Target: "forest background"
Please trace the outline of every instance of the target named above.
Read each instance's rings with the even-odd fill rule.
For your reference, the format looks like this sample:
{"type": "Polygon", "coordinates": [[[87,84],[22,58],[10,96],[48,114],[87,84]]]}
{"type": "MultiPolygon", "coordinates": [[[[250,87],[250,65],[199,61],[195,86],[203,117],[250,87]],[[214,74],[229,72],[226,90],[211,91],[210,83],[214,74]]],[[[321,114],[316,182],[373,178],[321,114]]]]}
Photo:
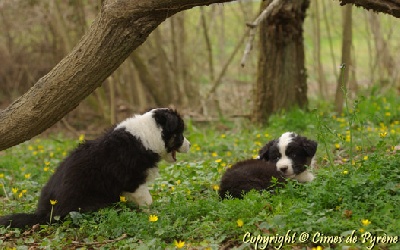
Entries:
{"type": "MultiPolygon", "coordinates": [[[[53,127],[78,134],[80,130],[89,130],[97,133],[110,124],[114,124],[135,112],[141,112],[151,107],[173,105],[183,113],[198,121],[213,121],[222,115],[228,118],[252,116],[258,57],[257,35],[251,52],[243,68],[240,64],[247,39],[248,28],[245,24],[253,21],[260,11],[260,3],[256,1],[238,1],[230,3],[200,7],[176,14],[161,24],[150,36],[96,91],[53,127]]],[[[378,14],[350,6],[345,8],[332,1],[311,1],[304,24],[305,65],[307,72],[308,101],[320,103],[333,103],[339,78],[343,42],[351,43],[351,64],[347,66],[350,75],[349,80],[350,97],[361,93],[368,96],[375,85],[381,94],[399,87],[399,76],[400,60],[395,56],[399,50],[400,31],[396,29],[397,19],[390,15],[378,14]],[[350,8],[353,21],[351,37],[343,35],[344,17],[350,8]]],[[[2,1],[0,16],[0,108],[4,108],[24,93],[68,54],[89,27],[100,9],[100,1],[2,1]]]]}

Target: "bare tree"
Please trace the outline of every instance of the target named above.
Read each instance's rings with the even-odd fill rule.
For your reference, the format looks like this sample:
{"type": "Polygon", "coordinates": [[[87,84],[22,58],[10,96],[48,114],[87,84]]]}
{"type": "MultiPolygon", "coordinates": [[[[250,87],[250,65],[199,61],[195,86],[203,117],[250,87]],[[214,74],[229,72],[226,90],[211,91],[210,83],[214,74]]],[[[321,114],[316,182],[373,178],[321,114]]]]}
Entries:
{"type": "Polygon", "coordinates": [[[378,71],[380,84],[381,83],[382,85],[385,81],[384,73],[387,73],[388,78],[394,79],[394,73],[395,65],[393,57],[391,55],[389,46],[384,37],[382,33],[381,28],[380,22],[376,13],[368,12],[367,14],[374,40],[376,50],[376,54],[377,62],[379,67],[378,71]]]}
{"type": "Polygon", "coordinates": [[[319,5],[319,1],[313,1],[312,3],[313,9],[312,7],[314,19],[313,20],[313,40],[314,44],[313,48],[314,52],[313,54],[314,60],[315,70],[317,74],[317,81],[319,88],[319,92],[320,96],[324,98],[327,95],[326,90],[326,80],[323,67],[321,60],[321,29],[320,24],[321,22],[319,5]]]}
{"type": "Polygon", "coordinates": [[[344,93],[347,88],[347,84],[349,80],[349,71],[352,66],[351,63],[351,58],[352,36],[352,5],[347,5],[343,11],[343,25],[342,23],[343,30],[342,35],[343,33],[342,40],[342,66],[336,88],[335,105],[336,112],[341,113],[343,109],[343,103],[345,98],[344,93]]]}
{"type": "MultiPolygon", "coordinates": [[[[254,89],[254,104],[253,113],[254,121],[261,123],[266,123],[270,115],[274,112],[296,106],[303,108],[307,106],[307,91],[303,36],[303,25],[306,11],[309,5],[309,0],[302,0],[298,1],[283,1],[278,9],[263,20],[260,27],[260,52],[256,85],[254,89]]],[[[272,1],[264,1],[262,4],[262,9],[269,5],[272,1]]]]}

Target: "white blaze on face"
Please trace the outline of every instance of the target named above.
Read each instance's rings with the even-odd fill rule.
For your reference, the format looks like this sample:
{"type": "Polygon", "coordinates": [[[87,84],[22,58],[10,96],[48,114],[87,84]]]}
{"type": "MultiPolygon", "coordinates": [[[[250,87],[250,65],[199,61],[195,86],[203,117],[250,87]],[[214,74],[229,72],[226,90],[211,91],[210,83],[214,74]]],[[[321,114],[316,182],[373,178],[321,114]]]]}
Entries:
{"type": "Polygon", "coordinates": [[[162,155],[166,152],[165,148],[165,144],[162,138],[162,131],[160,127],[158,127],[153,117],[153,110],[141,115],[135,115],[134,117],[126,119],[118,125],[115,129],[124,128],[135,137],[140,139],[145,148],[150,150],[161,155],[162,155]]]}
{"type": "Polygon", "coordinates": [[[286,150],[288,146],[292,141],[294,137],[292,137],[297,135],[291,132],[285,132],[279,139],[278,144],[278,148],[281,155],[281,157],[276,164],[278,170],[282,172],[285,176],[290,176],[294,175],[292,158],[291,160],[286,154],[286,150]]]}

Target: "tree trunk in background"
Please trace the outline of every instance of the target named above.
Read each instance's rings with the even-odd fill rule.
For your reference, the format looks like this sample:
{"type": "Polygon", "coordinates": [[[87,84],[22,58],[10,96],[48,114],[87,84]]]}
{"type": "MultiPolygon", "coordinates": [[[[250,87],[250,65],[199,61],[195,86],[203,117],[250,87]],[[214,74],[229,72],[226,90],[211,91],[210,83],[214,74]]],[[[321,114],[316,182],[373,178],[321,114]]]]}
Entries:
{"type": "Polygon", "coordinates": [[[343,104],[345,96],[344,95],[344,91],[348,92],[347,91],[347,85],[349,78],[349,73],[352,67],[351,60],[352,35],[352,5],[347,5],[343,10],[343,21],[342,28],[343,26],[342,35],[342,62],[345,66],[345,68],[340,70],[339,78],[337,83],[335,99],[335,109],[338,114],[342,113],[343,109],[343,104]]]}
{"type": "Polygon", "coordinates": [[[319,89],[319,93],[320,97],[324,98],[327,96],[326,89],[326,80],[323,67],[321,60],[321,29],[320,24],[321,22],[319,6],[319,1],[313,1],[312,4],[314,8],[313,9],[314,18],[313,19],[313,28],[314,32],[313,37],[313,44],[314,54],[313,52],[315,70],[317,74],[317,81],[319,89]]]}
{"type": "Polygon", "coordinates": [[[367,13],[368,20],[370,24],[371,32],[373,36],[375,45],[376,57],[378,68],[379,82],[384,85],[385,82],[388,83],[388,80],[394,78],[394,64],[395,66],[394,60],[389,50],[389,47],[383,36],[381,29],[380,22],[377,14],[372,12],[367,13]],[[386,77],[384,76],[386,72],[386,77]]]}
{"type": "MultiPolygon", "coordinates": [[[[254,89],[254,99],[253,118],[256,123],[267,123],[270,115],[277,111],[297,106],[303,108],[307,107],[307,90],[303,35],[303,24],[307,9],[309,5],[309,0],[301,0],[297,1],[285,1],[280,9],[273,13],[260,23],[260,50],[256,85],[254,89]]],[[[261,9],[264,9],[273,1],[267,0],[262,2],[261,9]]]]}

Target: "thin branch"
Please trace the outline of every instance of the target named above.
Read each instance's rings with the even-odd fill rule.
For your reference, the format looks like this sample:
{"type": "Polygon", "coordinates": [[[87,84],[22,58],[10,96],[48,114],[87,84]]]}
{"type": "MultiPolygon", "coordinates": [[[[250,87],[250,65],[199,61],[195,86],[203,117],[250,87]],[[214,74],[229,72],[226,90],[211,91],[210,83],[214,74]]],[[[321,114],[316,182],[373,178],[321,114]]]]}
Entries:
{"type": "Polygon", "coordinates": [[[212,94],[213,94],[222,82],[221,81],[227,70],[232,61],[233,61],[234,57],[240,48],[244,41],[246,36],[248,35],[248,32],[244,33],[239,41],[228,59],[225,63],[217,78],[214,81],[211,88],[207,94],[204,99],[207,100],[208,100],[211,95],[212,94]]]}
{"type": "Polygon", "coordinates": [[[273,10],[277,9],[282,3],[282,0],[273,0],[261,13],[252,23],[248,23],[246,24],[250,29],[249,38],[245,48],[243,56],[241,62],[241,66],[244,67],[245,63],[246,60],[253,47],[253,44],[256,33],[256,30],[259,25],[264,19],[271,14],[273,10]]]}

